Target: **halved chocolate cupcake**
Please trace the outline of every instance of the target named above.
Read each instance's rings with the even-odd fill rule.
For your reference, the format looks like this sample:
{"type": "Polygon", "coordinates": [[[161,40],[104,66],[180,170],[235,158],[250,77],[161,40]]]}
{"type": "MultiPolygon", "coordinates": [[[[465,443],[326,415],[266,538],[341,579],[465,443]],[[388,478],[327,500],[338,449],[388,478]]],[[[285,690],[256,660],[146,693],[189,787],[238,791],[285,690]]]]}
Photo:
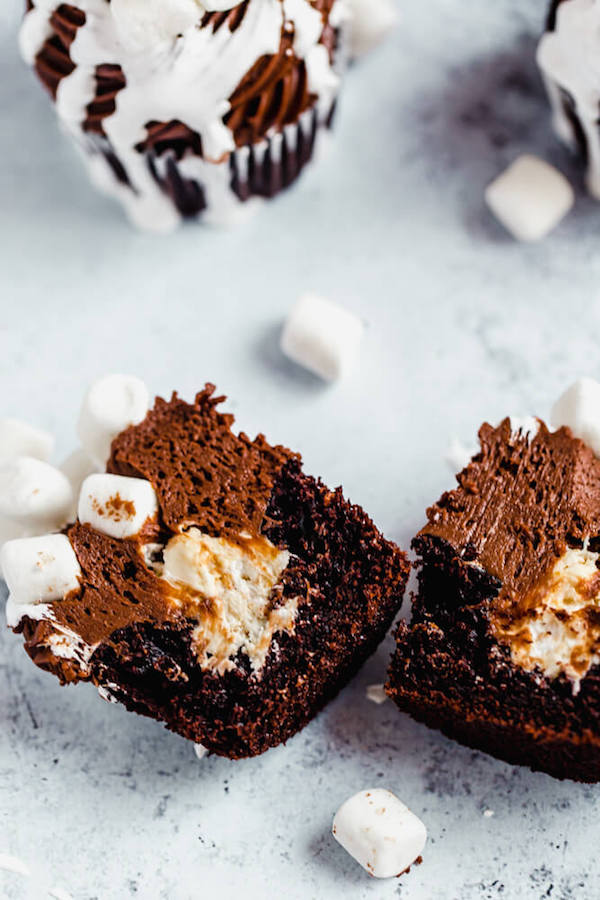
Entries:
{"type": "MultiPolygon", "coordinates": [[[[462,742],[512,763],[523,764],[559,777],[592,782],[600,780],[600,461],[592,449],[564,426],[552,432],[538,419],[522,426],[506,419],[497,429],[485,424],[480,431],[481,450],[458,476],[458,486],[428,510],[428,523],[412,543],[419,557],[419,592],[414,601],[411,624],[401,623],[397,632],[397,648],[389,673],[388,692],[403,711],[462,742]]],[[[579,414],[572,417],[574,425],[583,422],[579,414]]]]}
{"type": "Polygon", "coordinates": [[[233,758],[253,756],[287,739],[304,726],[354,674],[384,636],[401,604],[409,568],[406,558],[395,545],[385,540],[362,510],[302,471],[300,457],[284,448],[231,432],[233,417],[219,413],[211,385],[190,405],[174,395],[169,403],[159,399],[146,417],[114,438],[107,473],[90,475],[81,488],[78,520],[61,534],[6,543],[0,556],[10,591],[8,623],[25,637],[25,647],[35,663],[67,682],[91,680],[106,699],[122,702],[128,709],[159,719],[171,729],[216,753],[233,758]]]}
{"type": "Polygon", "coordinates": [[[228,0],[134,0],[80,0],[75,4],[57,4],[55,0],[29,0],[21,35],[21,50],[55,100],[60,122],[82,150],[94,182],[120,199],[133,220],[142,228],[168,231],[183,217],[200,216],[217,223],[232,222],[248,209],[251,198],[271,197],[292,183],[312,155],[320,130],[331,125],[343,64],[341,31],[345,16],[344,0],[246,0],[232,7],[228,0]]]}

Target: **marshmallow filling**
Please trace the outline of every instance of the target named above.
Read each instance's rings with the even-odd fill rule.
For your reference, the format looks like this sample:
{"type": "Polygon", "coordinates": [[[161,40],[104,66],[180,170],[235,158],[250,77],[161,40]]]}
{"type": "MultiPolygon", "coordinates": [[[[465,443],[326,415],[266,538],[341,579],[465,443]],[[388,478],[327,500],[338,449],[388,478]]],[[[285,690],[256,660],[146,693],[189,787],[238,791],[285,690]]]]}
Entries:
{"type": "Polygon", "coordinates": [[[571,681],[574,693],[578,693],[582,681],[592,666],[600,663],[600,570],[598,566],[600,555],[587,549],[575,549],[569,548],[556,562],[550,571],[523,600],[516,604],[510,615],[495,618],[492,622],[493,633],[499,641],[509,647],[513,663],[529,671],[540,671],[548,678],[553,679],[563,674],[571,681]]]}
{"type": "Polygon", "coordinates": [[[152,545],[144,553],[150,565],[169,585],[168,596],[173,607],[198,622],[192,633],[192,645],[202,668],[222,674],[235,668],[235,659],[240,651],[247,655],[254,673],[264,666],[275,631],[293,632],[298,605],[298,597],[283,598],[276,588],[290,559],[289,552],[278,550],[267,538],[239,535],[239,543],[223,538],[213,538],[194,527],[172,537],[164,547],[152,545]]]}

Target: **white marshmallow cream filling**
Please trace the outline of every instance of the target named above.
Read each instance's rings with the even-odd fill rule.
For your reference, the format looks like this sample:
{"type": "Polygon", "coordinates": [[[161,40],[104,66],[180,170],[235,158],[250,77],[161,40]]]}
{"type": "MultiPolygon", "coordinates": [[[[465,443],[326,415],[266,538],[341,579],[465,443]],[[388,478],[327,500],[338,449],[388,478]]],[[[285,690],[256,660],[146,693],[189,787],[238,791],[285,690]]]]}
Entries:
{"type": "Polygon", "coordinates": [[[494,625],[495,637],[510,647],[512,662],[529,671],[539,670],[551,680],[563,673],[571,682],[574,694],[578,693],[582,681],[592,666],[600,664],[600,570],[598,566],[599,554],[585,549],[569,549],[556,561],[555,565],[520,605],[516,616],[508,621],[497,621],[494,625]]]}
{"type": "Polygon", "coordinates": [[[247,656],[254,671],[259,671],[264,664],[275,632],[293,632],[299,601],[299,597],[287,598],[273,592],[289,562],[290,553],[278,549],[266,538],[241,534],[235,542],[226,538],[214,538],[193,527],[185,532],[173,536],[162,549],[162,561],[156,562],[158,546],[148,545],[146,559],[158,575],[170,584],[170,601],[186,615],[199,621],[193,632],[193,642],[201,667],[221,674],[236,667],[235,658],[240,651],[247,656]]]}

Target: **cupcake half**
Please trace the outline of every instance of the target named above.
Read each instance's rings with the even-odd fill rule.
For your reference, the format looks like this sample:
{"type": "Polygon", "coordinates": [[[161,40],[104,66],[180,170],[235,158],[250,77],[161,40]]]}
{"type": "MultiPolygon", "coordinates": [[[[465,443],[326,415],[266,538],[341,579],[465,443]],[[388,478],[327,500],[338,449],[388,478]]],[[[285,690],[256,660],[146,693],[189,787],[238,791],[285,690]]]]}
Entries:
{"type": "MultiPolygon", "coordinates": [[[[77,520],[61,533],[10,541],[3,546],[0,561],[10,592],[7,610],[8,624],[24,636],[26,650],[36,665],[57,675],[63,683],[91,680],[103,698],[165,723],[167,727],[215,753],[232,758],[254,756],[292,737],[338,693],[382,640],[401,604],[410,565],[401,550],[383,537],[363,510],[303,472],[300,457],[283,447],[269,445],[261,434],[253,440],[232,430],[233,417],[219,412],[220,399],[209,385],[190,405],[174,395],[168,403],[160,399],[142,420],[118,433],[112,442],[106,473],[91,474],[80,489],[77,520]]],[[[97,447],[105,444],[101,423],[113,425],[117,414],[135,412],[114,386],[115,377],[90,391],[79,428],[97,447]],[[104,410],[108,384],[112,401],[110,417],[104,410]]]]}
{"type": "Polygon", "coordinates": [[[143,229],[169,231],[184,217],[199,217],[222,225],[237,220],[258,198],[271,197],[292,183],[312,156],[319,133],[331,123],[340,81],[345,0],[246,0],[231,8],[227,0],[210,0],[208,9],[196,0],[81,0],[76,5],[57,4],[55,0],[30,0],[21,33],[21,51],[53,97],[61,124],[81,149],[94,183],[120,200],[133,221],[143,229]]]}

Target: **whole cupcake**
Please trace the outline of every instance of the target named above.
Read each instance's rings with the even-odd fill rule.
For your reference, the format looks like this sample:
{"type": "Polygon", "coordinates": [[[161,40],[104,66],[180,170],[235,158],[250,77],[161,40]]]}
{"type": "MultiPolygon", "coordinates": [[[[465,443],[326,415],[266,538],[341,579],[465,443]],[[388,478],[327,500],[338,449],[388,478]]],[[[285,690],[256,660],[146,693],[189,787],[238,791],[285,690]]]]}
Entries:
{"type": "Polygon", "coordinates": [[[292,183],[312,156],[320,133],[332,123],[343,59],[344,0],[246,0],[231,8],[231,0],[152,0],[78,0],[77,5],[57,4],[55,0],[30,0],[21,32],[21,50],[53,97],[61,124],[81,149],[94,183],[120,200],[132,220],[143,229],[170,231],[183,217],[199,217],[220,224],[235,221],[261,198],[271,197],[292,183]]]}
{"type": "Polygon", "coordinates": [[[587,162],[587,185],[591,194],[600,200],[600,0],[553,0],[548,19],[547,30],[539,45],[537,58],[544,77],[552,106],[555,131],[564,142],[581,151],[587,162]]]}

